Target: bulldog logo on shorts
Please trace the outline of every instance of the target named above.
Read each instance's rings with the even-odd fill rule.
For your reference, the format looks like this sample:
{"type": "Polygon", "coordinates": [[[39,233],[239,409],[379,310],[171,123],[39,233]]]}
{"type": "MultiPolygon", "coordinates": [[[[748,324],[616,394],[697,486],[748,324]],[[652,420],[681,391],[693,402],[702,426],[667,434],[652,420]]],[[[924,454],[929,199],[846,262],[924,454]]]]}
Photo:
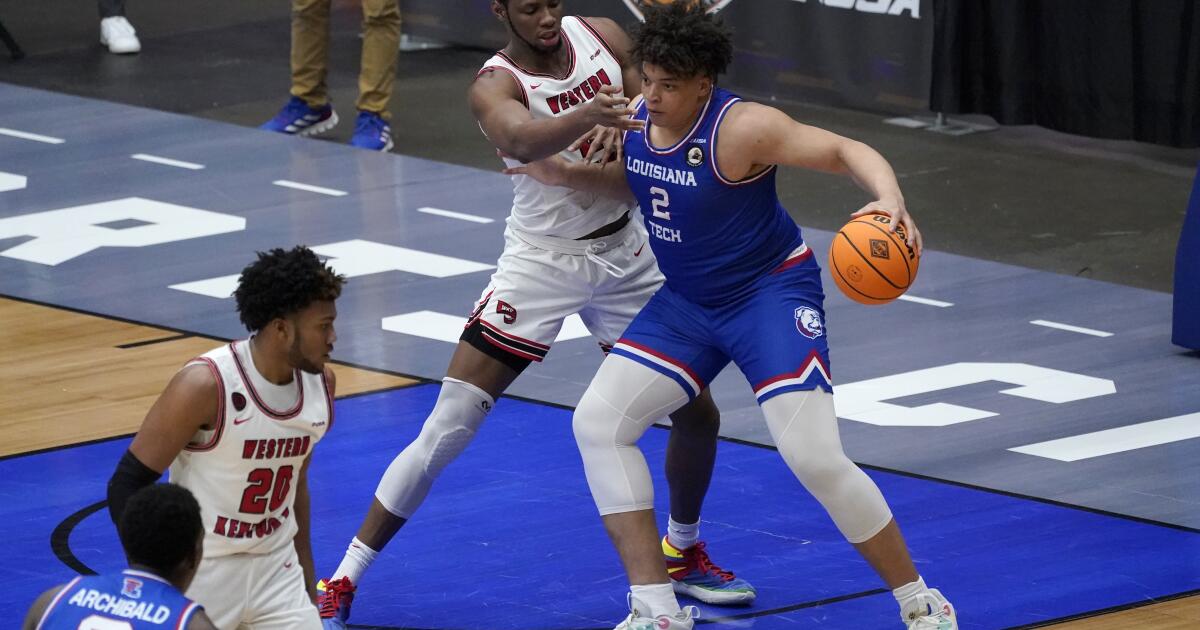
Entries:
{"type": "Polygon", "coordinates": [[[801,334],[810,339],[814,339],[822,335],[824,331],[821,317],[818,311],[810,307],[805,306],[795,309],[794,315],[796,320],[796,328],[801,334]]]}

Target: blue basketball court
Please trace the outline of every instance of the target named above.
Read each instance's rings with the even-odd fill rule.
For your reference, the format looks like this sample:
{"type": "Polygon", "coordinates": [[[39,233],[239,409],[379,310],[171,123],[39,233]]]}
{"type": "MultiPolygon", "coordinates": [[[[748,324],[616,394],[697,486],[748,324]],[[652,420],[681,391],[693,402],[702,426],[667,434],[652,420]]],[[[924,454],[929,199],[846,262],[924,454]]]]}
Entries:
{"type": "MultiPolygon", "coordinates": [[[[929,250],[907,299],[881,308],[853,304],[825,282],[833,375],[845,449],[881,484],[927,580],[950,594],[967,629],[1021,627],[1200,591],[1200,388],[1194,359],[1170,343],[1171,295],[941,253],[929,250]]],[[[228,292],[255,250],[306,243],[351,278],[339,305],[337,361],[428,380],[441,378],[461,326],[500,252],[512,187],[502,174],[395,155],[383,155],[148,110],[3,85],[0,96],[0,295],[220,338],[242,337],[228,292]]],[[[606,628],[623,616],[626,581],[592,504],[570,432],[570,413],[602,357],[578,321],[569,321],[544,364],[533,366],[516,383],[463,457],[440,478],[429,500],[366,576],[352,618],[362,628],[606,628]]],[[[704,608],[704,623],[754,628],[888,628],[895,624],[895,602],[775,454],[750,389],[736,370],[727,370],[711,386],[723,414],[723,441],[702,527],[715,559],[757,585],[760,599],[749,609],[704,608]]],[[[0,459],[0,486],[10,599],[22,608],[39,592],[79,571],[115,569],[120,563],[115,533],[101,505],[108,475],[127,442],[120,439],[0,459]]],[[[437,391],[428,384],[339,400],[337,427],[316,452],[312,478],[314,543],[319,573],[333,569],[357,527],[381,472],[420,427],[437,391]]],[[[654,430],[643,441],[662,499],[661,463],[666,431],[654,430]]],[[[806,239],[823,261],[831,234],[805,229],[806,239]]]]}

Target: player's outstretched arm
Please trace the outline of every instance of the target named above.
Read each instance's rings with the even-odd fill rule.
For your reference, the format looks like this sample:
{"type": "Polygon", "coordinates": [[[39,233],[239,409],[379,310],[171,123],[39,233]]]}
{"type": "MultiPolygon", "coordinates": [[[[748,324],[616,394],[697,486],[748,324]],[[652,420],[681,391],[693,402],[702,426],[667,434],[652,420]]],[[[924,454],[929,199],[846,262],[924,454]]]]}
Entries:
{"type": "Polygon", "coordinates": [[[177,372],[147,414],[131,445],[108,482],[108,499],[110,514],[114,522],[118,522],[126,501],[133,493],[156,480],[201,428],[214,428],[221,419],[217,417],[219,397],[217,377],[207,364],[192,364],[177,372]]]}
{"type": "MultiPolygon", "coordinates": [[[[601,17],[581,17],[598,32],[613,53],[622,69],[624,95],[632,100],[641,94],[642,78],[639,65],[634,62],[632,55],[633,43],[627,33],[613,19],[601,17]]],[[[623,157],[623,130],[613,127],[597,126],[567,147],[567,151],[585,150],[585,161],[601,163],[607,162],[610,158],[620,162],[623,157]]]]}
{"type": "Polygon", "coordinates": [[[59,585],[44,592],[38,597],[30,608],[21,626],[22,630],[35,630],[38,624],[52,600],[66,585],[59,585]]]}
{"type": "Polygon", "coordinates": [[[922,243],[920,233],[907,209],[894,171],[885,158],[868,145],[819,128],[799,123],[777,109],[759,104],[742,102],[731,107],[719,130],[721,141],[717,162],[725,176],[737,179],[756,173],[773,164],[796,166],[836,174],[847,175],[875,199],[851,215],[856,216],[872,213],[883,213],[892,217],[893,225],[904,224],[909,236],[908,242],[919,251],[922,243]]]}
{"type": "Polygon", "coordinates": [[[637,201],[628,185],[622,161],[610,161],[602,164],[581,162],[570,163],[557,155],[518,166],[504,169],[504,173],[510,175],[527,175],[546,185],[566,187],[605,196],[622,201],[631,202],[637,201]]]}
{"type": "Polygon", "coordinates": [[[629,100],[615,86],[604,86],[592,101],[568,114],[551,118],[534,119],[525,104],[524,88],[516,83],[515,77],[502,69],[484,70],[472,84],[468,95],[472,111],[482,130],[495,146],[504,153],[524,162],[533,161],[558,153],[597,125],[622,129],[640,128],[643,123],[627,118],[634,112],[628,108],[629,100]]]}

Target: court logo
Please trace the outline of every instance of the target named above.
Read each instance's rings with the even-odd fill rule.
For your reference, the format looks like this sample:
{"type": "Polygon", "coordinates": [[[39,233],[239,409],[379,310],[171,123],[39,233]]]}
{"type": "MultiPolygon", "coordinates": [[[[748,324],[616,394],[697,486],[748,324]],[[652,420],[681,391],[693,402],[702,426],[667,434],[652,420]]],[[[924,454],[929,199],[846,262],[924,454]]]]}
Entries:
{"type": "Polygon", "coordinates": [[[823,334],[823,324],[819,313],[816,309],[805,306],[795,309],[794,314],[796,321],[796,329],[805,337],[811,339],[815,339],[823,334]]]}
{"type": "MultiPolygon", "coordinates": [[[[644,16],[642,12],[643,7],[654,4],[668,4],[673,0],[624,0],[625,4],[634,15],[640,20],[644,20],[644,16]]],[[[695,0],[704,6],[709,13],[715,13],[730,4],[734,0],[695,0]]]]}
{"type": "Polygon", "coordinates": [[[697,167],[704,163],[704,154],[702,149],[698,146],[692,146],[687,152],[686,157],[686,161],[689,166],[697,167]]]}
{"type": "Polygon", "coordinates": [[[889,259],[890,256],[887,241],[880,239],[869,239],[871,257],[883,259],[889,259]]]}

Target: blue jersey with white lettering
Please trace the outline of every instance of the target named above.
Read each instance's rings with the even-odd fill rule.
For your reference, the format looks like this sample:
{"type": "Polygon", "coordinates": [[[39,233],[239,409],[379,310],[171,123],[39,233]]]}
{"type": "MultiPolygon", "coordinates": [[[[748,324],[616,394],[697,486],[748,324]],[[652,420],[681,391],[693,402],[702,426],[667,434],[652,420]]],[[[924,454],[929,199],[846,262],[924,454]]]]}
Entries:
{"type": "Polygon", "coordinates": [[[742,99],[724,89],[715,89],[690,132],[673,147],[654,147],[649,138],[650,125],[644,100],[633,117],[647,121],[646,131],[627,131],[624,142],[627,181],[638,200],[654,252],[669,287],[678,294],[698,304],[713,305],[727,303],[744,295],[755,280],[768,274],[804,245],[800,230],[778,200],[775,185],[776,166],[737,182],[721,174],[715,162],[719,125],[729,107],[742,99]]]}
{"type": "Polygon", "coordinates": [[[102,628],[127,627],[136,630],[185,628],[190,620],[202,609],[200,605],[188,599],[167,581],[150,573],[128,569],[121,573],[98,576],[77,577],[60,591],[50,603],[37,626],[38,630],[97,630],[102,628]],[[117,626],[114,622],[125,622],[117,626]]]}

